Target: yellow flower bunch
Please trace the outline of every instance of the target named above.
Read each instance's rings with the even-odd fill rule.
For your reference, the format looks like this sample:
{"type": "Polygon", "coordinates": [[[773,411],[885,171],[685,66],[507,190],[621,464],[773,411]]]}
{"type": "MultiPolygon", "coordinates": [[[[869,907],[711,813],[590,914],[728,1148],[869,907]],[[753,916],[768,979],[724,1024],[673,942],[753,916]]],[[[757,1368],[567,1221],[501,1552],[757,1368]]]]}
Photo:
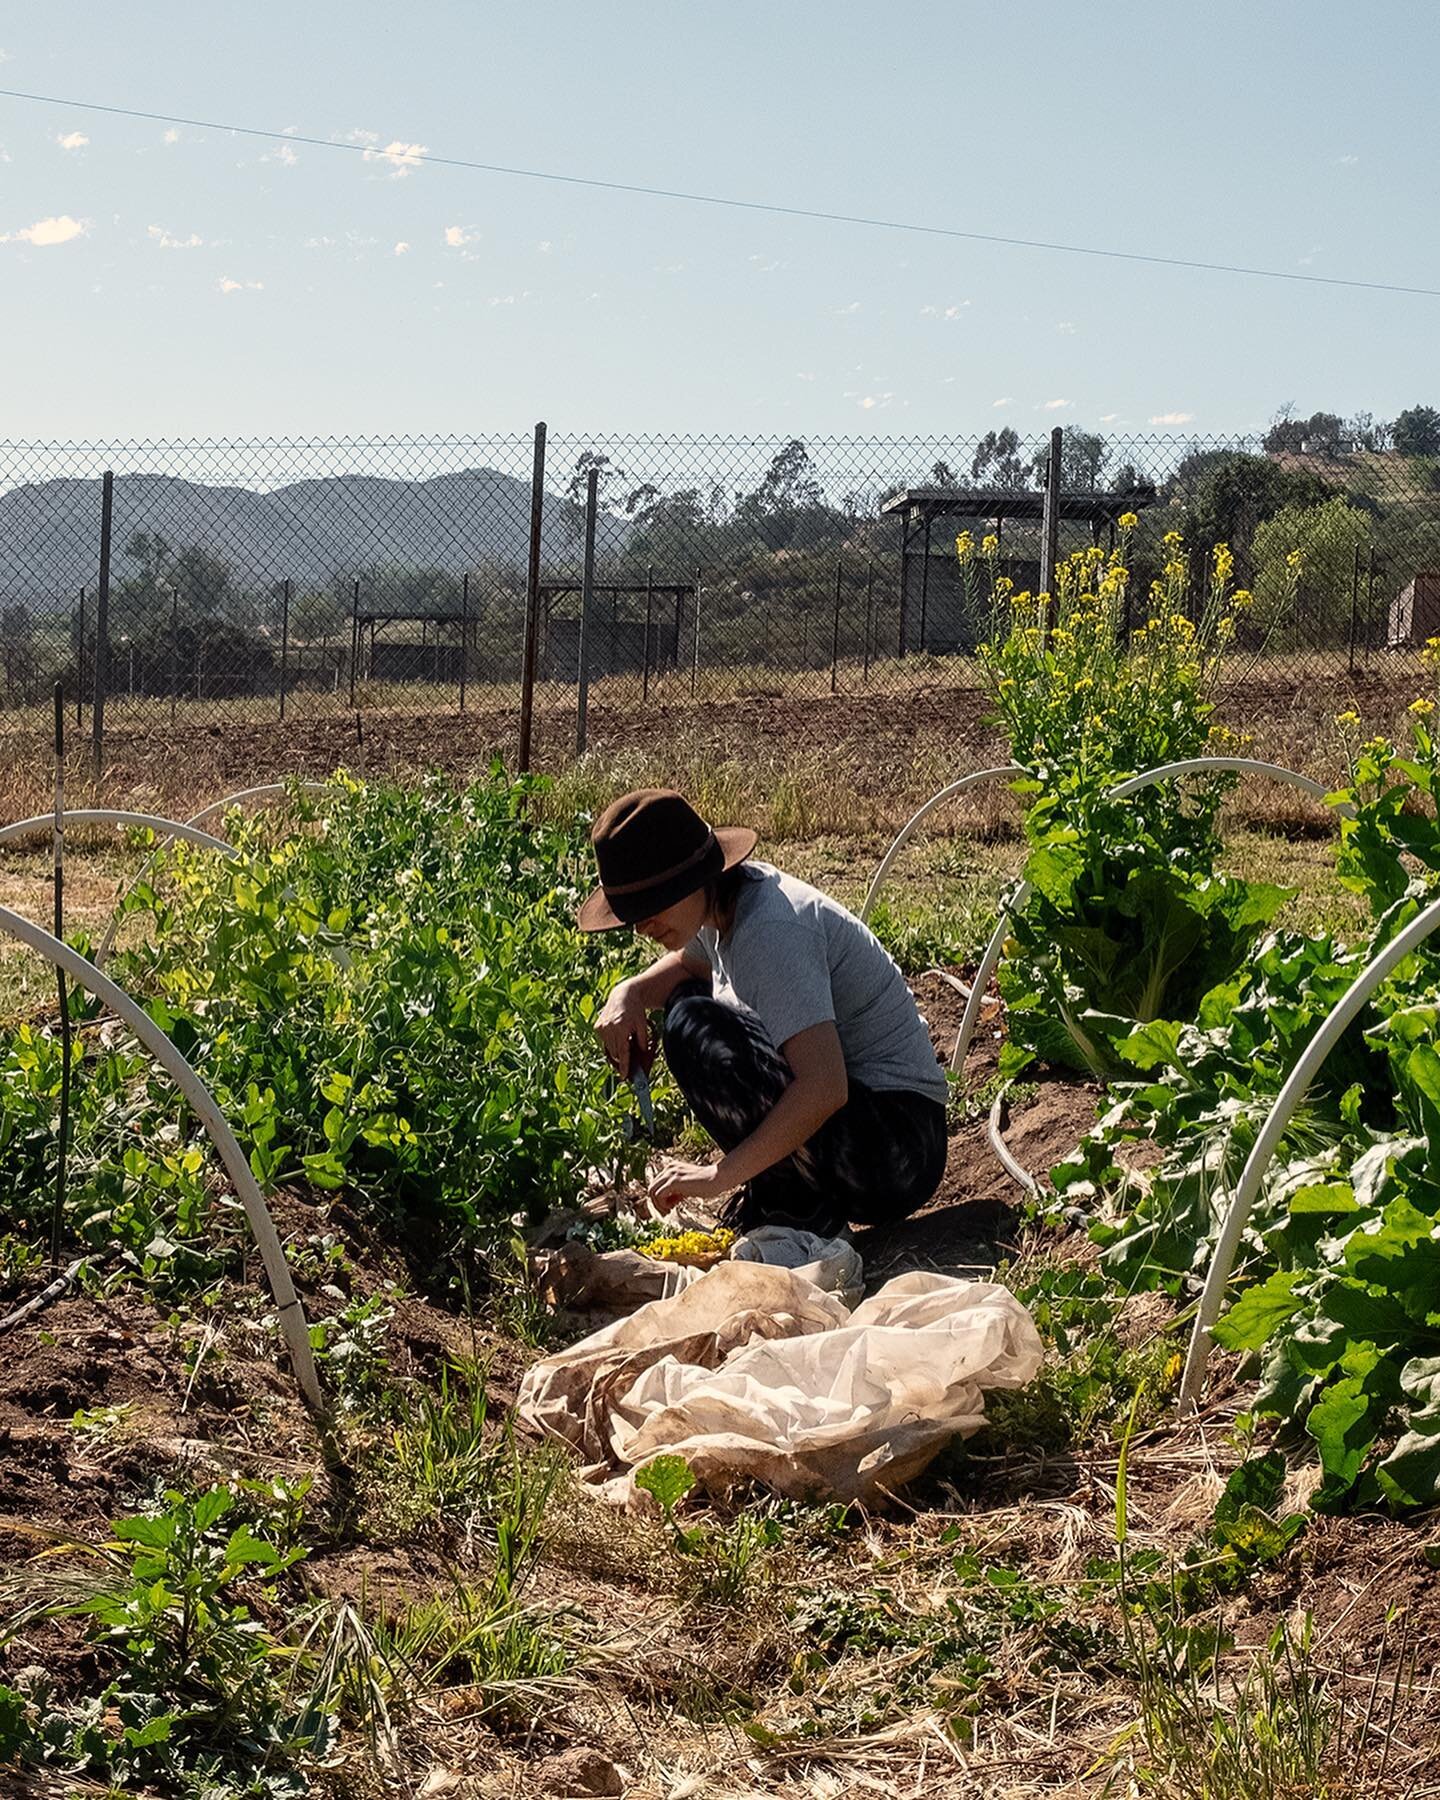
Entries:
{"type": "Polygon", "coordinates": [[[959,562],[964,565],[972,561],[975,553],[975,548],[973,536],[970,531],[964,530],[956,537],[956,552],[959,562]]]}
{"type": "Polygon", "coordinates": [[[1215,582],[1222,587],[1227,586],[1233,574],[1234,566],[1234,556],[1228,544],[1220,543],[1215,545],[1213,552],[1213,569],[1215,582]]]}
{"type": "Polygon", "coordinates": [[[1360,726],[1361,721],[1359,715],[1353,710],[1347,709],[1336,716],[1335,722],[1339,727],[1347,729],[1360,726]]]}
{"type": "Polygon", "coordinates": [[[653,1259],[678,1262],[694,1259],[718,1261],[728,1253],[735,1240],[735,1232],[724,1227],[709,1232],[691,1230],[655,1238],[641,1246],[641,1253],[653,1259]]]}
{"type": "Polygon", "coordinates": [[[988,559],[992,559],[998,556],[1000,547],[998,535],[990,533],[983,537],[981,547],[981,554],[988,559]]]}
{"type": "Polygon", "coordinates": [[[1249,609],[1254,603],[1254,593],[1247,589],[1237,589],[1231,597],[1230,602],[1231,608],[1236,612],[1241,612],[1249,609]]]}
{"type": "Polygon", "coordinates": [[[1435,711],[1435,702],[1427,698],[1421,697],[1411,702],[1407,710],[1412,715],[1422,718],[1430,717],[1435,711]]]}
{"type": "Polygon", "coordinates": [[[1287,567],[1292,571],[1297,574],[1303,571],[1304,563],[1304,555],[1298,547],[1288,553],[1286,560],[1287,567]]]}
{"type": "Polygon", "coordinates": [[[1138,527],[1138,515],[1132,511],[1127,511],[1120,516],[1117,522],[1118,528],[1122,533],[1129,533],[1138,527]]]}
{"type": "Polygon", "coordinates": [[[1183,546],[1183,534],[1177,530],[1171,530],[1163,535],[1162,544],[1173,549],[1178,549],[1183,546]]]}

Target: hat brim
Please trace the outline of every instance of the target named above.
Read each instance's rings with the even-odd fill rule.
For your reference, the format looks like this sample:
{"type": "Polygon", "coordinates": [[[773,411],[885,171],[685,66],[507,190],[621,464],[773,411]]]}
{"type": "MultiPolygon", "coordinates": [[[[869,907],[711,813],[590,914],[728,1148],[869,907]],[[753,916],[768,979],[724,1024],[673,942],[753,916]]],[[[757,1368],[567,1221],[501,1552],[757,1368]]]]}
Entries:
{"type": "Polygon", "coordinates": [[[720,827],[713,831],[721,855],[719,859],[700,864],[694,869],[668,883],[662,882],[636,893],[613,897],[607,896],[603,887],[598,887],[579,908],[575,921],[582,932],[596,932],[631,926],[664,910],[703,888],[707,883],[750,857],[758,841],[758,834],[749,827],[720,827]]]}

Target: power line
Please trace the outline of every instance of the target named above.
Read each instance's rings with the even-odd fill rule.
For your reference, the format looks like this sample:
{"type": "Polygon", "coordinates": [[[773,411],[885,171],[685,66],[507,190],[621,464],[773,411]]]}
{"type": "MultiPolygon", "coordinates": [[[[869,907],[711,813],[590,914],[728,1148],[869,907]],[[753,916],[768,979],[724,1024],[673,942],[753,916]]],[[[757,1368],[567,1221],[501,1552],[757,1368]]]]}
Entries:
{"type": "Polygon", "coordinates": [[[120,117],[352,153],[413,165],[424,164],[631,195],[822,222],[1182,269],[1440,299],[1440,289],[1207,261],[1006,235],[646,185],[409,150],[391,154],[370,144],[343,142],[301,134],[0,88],[0,97],[120,117]]]}

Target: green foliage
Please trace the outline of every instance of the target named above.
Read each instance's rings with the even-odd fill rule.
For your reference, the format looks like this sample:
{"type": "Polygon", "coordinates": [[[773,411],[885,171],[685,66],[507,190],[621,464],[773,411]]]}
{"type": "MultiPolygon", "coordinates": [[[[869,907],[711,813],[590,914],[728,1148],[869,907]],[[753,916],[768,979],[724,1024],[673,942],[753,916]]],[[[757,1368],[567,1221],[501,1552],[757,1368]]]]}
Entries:
{"type": "MultiPolygon", "coordinates": [[[[1440,1142],[1440,1059],[1433,1046],[1440,1015],[1440,956],[1424,945],[1397,967],[1332,1053],[1295,1118],[1256,1200],[1233,1285],[1236,1296],[1213,1333],[1221,1347],[1260,1356],[1263,1378],[1255,1409],[1308,1433],[1325,1477],[1314,1502],[1323,1509],[1386,1500],[1396,1508],[1428,1503],[1440,1495],[1440,1142]]],[[[1202,1001],[1195,1026],[1160,1021],[1115,1043],[1135,1073],[1100,1128],[1055,1178],[1063,1199],[1105,1201],[1094,1229],[1107,1268],[1129,1280],[1179,1287],[1207,1265],[1219,1223],[1260,1126],[1295,1061],[1359,970],[1436,893],[1440,846],[1435,806],[1437,750],[1429,731],[1430,701],[1413,707],[1412,744],[1406,756],[1379,740],[1352,749],[1351,782],[1334,796],[1354,810],[1342,825],[1341,868],[1375,914],[1375,934],[1363,953],[1341,951],[1325,939],[1271,938],[1247,968],[1202,1001]],[[1118,1154],[1124,1141],[1149,1138],[1164,1158],[1142,1181],[1125,1174],[1118,1154]]]]}
{"type": "Polygon", "coordinates": [[[84,1619],[100,1655],[116,1672],[100,1694],[75,1703],[55,1702],[44,1684],[18,1702],[12,1690],[0,1691],[0,1742],[27,1763],[51,1765],[118,1783],[154,1783],[176,1794],[280,1799],[306,1791],[301,1770],[307,1759],[323,1754],[331,1738],[328,1716],[294,1693],[283,1669],[288,1647],[263,1624],[244,1594],[264,1599],[267,1616],[276,1604],[275,1583],[307,1553],[246,1521],[227,1523],[238,1504],[234,1490],[220,1486],[192,1496],[167,1490],[161,1511],[116,1520],[111,1544],[91,1557],[99,1565],[72,1580],[52,1579],[38,1564],[10,1579],[8,1597],[19,1603],[3,1630],[10,1636],[41,1616],[84,1619]]]}
{"type": "Polygon", "coordinates": [[[1370,514],[1338,495],[1312,506],[1286,505],[1256,528],[1253,544],[1255,617],[1277,647],[1292,643],[1313,647],[1327,631],[1332,639],[1347,630],[1352,608],[1356,550],[1370,542],[1373,524],[1370,514]],[[1304,570],[1297,593],[1288,558],[1298,548],[1303,556],[1304,570]]]}
{"type": "MultiPolygon", "coordinates": [[[[1028,899],[1016,917],[1000,979],[1010,1024],[1001,1068],[1012,1074],[1036,1058],[1101,1074],[1117,1067],[1113,1041],[1135,1022],[1187,1015],[1207,990],[1235,969],[1288,895],[1279,888],[1217,875],[1217,815],[1227,784],[1162,782],[1118,801],[1107,796],[1125,778],[1161,764],[1198,757],[1212,744],[1210,693],[1247,597],[1232,590],[1233,559],[1225,545],[1216,546],[1196,625],[1189,568],[1175,533],[1165,541],[1169,559],[1150,596],[1151,616],[1132,633],[1126,627],[1129,574],[1124,562],[1135,517],[1128,514],[1121,544],[1108,561],[1100,549],[1075,554],[1059,571],[1055,602],[1018,595],[981,660],[1015,759],[1028,773],[1015,789],[1031,800],[1025,815],[1028,899]]],[[[961,537],[961,563],[973,560],[973,547],[961,537]]]]}
{"type": "Polygon", "coordinates": [[[1392,424],[1392,439],[1395,450],[1402,455],[1420,457],[1440,455],[1440,409],[1427,405],[1418,404],[1400,412],[1392,424]]]}
{"type": "MultiPolygon", "coordinates": [[[[349,1192],[357,1203],[422,1227],[419,1244],[437,1259],[458,1245],[500,1248],[520,1220],[575,1195],[592,1167],[626,1165],[638,1154],[624,1136],[624,1110],[590,1026],[598,999],[625,947],[578,936],[572,912],[590,876],[582,829],[539,824],[530,816],[535,784],[508,781],[499,769],[464,789],[436,777],[411,791],[339,779],[318,804],[295,803],[301,824],[270,815],[235,821],[236,861],[179,847],[127,903],[149,934],[112,965],[209,1084],[264,1187],[295,1181],[349,1192]]],[[[87,1244],[120,1244],[130,1268],[160,1288],[195,1288],[222,1270],[240,1242],[241,1222],[214,1198],[204,1137],[147,1057],[76,1033],[68,1225],[87,1244]]],[[[0,1233],[42,1242],[61,1069],[58,1036],[25,1024],[0,1042],[0,1233]]],[[[363,1350],[365,1320],[356,1315],[347,1348],[332,1340],[345,1321],[324,1326],[319,1347],[336,1361],[363,1350]]]]}

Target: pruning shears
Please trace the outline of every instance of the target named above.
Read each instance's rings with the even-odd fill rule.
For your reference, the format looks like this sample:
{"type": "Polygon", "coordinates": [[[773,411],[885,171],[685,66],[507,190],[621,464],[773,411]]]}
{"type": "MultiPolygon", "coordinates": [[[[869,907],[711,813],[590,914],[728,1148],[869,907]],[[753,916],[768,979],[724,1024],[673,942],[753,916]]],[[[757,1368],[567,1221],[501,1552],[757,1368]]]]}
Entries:
{"type": "Polygon", "coordinates": [[[627,1138],[632,1141],[638,1130],[643,1130],[644,1134],[653,1141],[655,1134],[655,1121],[649,1068],[653,1065],[653,1045],[648,1054],[643,1054],[632,1038],[630,1068],[626,1078],[633,1091],[638,1111],[638,1121],[633,1113],[627,1122],[627,1138]]]}

